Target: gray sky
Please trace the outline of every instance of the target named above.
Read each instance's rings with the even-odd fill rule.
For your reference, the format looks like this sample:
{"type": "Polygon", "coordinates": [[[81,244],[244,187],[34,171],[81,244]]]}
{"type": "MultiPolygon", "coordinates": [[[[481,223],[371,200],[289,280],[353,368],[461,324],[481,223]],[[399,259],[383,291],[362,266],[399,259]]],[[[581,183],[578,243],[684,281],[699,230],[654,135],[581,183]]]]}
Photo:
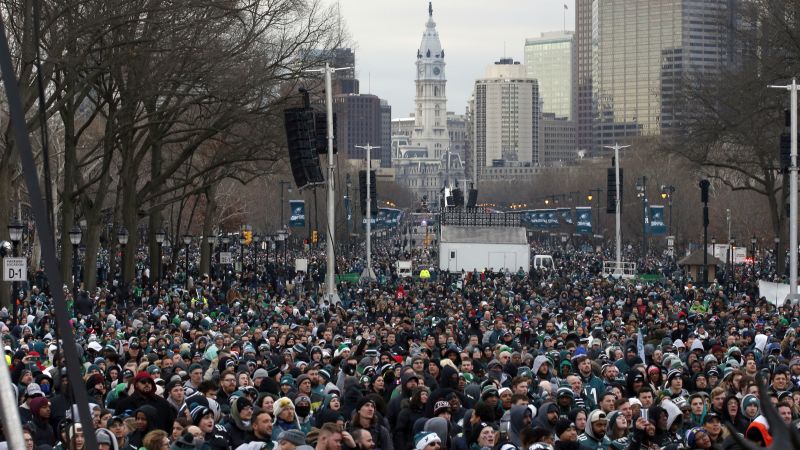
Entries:
{"type": "MultiPolygon", "coordinates": [[[[562,30],[566,3],[566,30],[574,30],[574,0],[433,0],[433,13],[446,58],[448,111],[463,114],[475,80],[484,75],[486,66],[505,55],[524,63],[524,40],[528,37],[538,37],[541,32],[562,30]]],[[[355,43],[356,67],[362,93],[372,93],[388,100],[392,108],[392,117],[407,117],[412,110],[414,87],[416,51],[420,43],[427,19],[428,0],[324,0],[330,3],[339,3],[342,16],[352,39],[355,43]]]]}

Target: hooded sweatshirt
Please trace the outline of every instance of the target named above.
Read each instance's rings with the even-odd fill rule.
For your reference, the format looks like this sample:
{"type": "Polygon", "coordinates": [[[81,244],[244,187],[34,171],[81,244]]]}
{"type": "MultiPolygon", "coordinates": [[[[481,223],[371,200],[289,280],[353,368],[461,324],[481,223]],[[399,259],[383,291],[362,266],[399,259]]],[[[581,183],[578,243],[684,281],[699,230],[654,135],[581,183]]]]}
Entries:
{"type": "Polygon", "coordinates": [[[144,430],[139,430],[138,428],[129,435],[128,443],[135,448],[142,447],[143,439],[147,433],[158,428],[158,412],[155,407],[148,405],[143,405],[136,410],[133,416],[135,418],[140,412],[144,414],[147,420],[147,424],[144,430]]]}
{"type": "Polygon", "coordinates": [[[530,411],[527,406],[519,405],[513,405],[509,411],[510,419],[508,433],[508,440],[518,448],[522,447],[520,435],[521,432],[524,427],[524,419],[526,414],[530,411]]]}
{"type": "Polygon", "coordinates": [[[226,425],[226,429],[230,437],[231,448],[235,448],[244,443],[248,433],[253,429],[250,421],[244,422],[240,416],[240,405],[243,403],[236,399],[231,402],[230,411],[230,422],[226,425]]]}
{"type": "Polygon", "coordinates": [[[558,413],[559,411],[558,407],[555,403],[551,402],[547,402],[542,404],[538,411],[537,415],[535,419],[532,424],[533,427],[540,427],[544,429],[550,433],[554,433],[554,424],[551,424],[548,420],[547,414],[551,411],[558,413]]]}

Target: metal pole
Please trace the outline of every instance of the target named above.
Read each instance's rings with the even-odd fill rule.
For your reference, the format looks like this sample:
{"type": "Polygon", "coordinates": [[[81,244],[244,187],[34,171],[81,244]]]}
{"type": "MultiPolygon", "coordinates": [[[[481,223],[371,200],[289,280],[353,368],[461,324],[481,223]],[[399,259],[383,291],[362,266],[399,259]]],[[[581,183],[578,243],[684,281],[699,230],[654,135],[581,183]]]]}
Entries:
{"type": "Polygon", "coordinates": [[[642,202],[643,211],[642,222],[642,258],[646,260],[647,254],[647,225],[649,220],[648,216],[647,195],[647,185],[646,187],[647,177],[642,175],[642,184],[641,188],[642,202]]]}
{"type": "Polygon", "coordinates": [[[73,243],[73,296],[77,301],[78,289],[78,273],[77,269],[78,261],[77,253],[78,249],[78,245],[73,243]]]}
{"type": "Polygon", "coordinates": [[[798,155],[797,140],[798,127],[797,122],[797,96],[798,86],[794,77],[791,86],[791,109],[791,155],[790,178],[790,289],[789,298],[793,301],[798,300],[798,291],[797,287],[798,279],[798,235],[798,199],[797,194],[798,186],[797,159],[798,155]]]}
{"type": "Polygon", "coordinates": [[[186,245],[185,266],[185,284],[187,291],[189,287],[189,244],[186,245]]]}
{"type": "Polygon", "coordinates": [[[798,129],[797,120],[797,97],[798,85],[794,77],[790,85],[779,86],[771,85],[770,88],[776,88],[790,90],[790,122],[791,162],[789,170],[790,176],[789,180],[790,184],[790,225],[789,248],[790,265],[789,276],[789,293],[786,299],[794,303],[800,300],[797,287],[798,251],[798,198],[797,194],[798,184],[798,176],[797,157],[798,159],[797,138],[798,129]]]}
{"type": "Polygon", "coordinates": [[[619,150],[630,147],[630,145],[621,146],[615,143],[615,146],[606,146],[605,148],[613,149],[615,153],[615,189],[616,193],[615,206],[615,215],[616,229],[615,233],[616,247],[616,269],[621,276],[622,272],[621,268],[622,264],[621,223],[621,200],[620,195],[621,191],[620,180],[620,163],[619,150]]]}
{"type": "Polygon", "coordinates": [[[672,237],[672,218],[673,210],[672,208],[673,204],[672,197],[672,193],[670,193],[669,198],[669,204],[668,202],[669,208],[669,216],[670,214],[669,221],[669,233],[672,237]]]}
{"type": "MultiPolygon", "coordinates": [[[[12,389],[12,383],[8,367],[4,361],[0,366],[0,388],[7,394],[0,396],[0,404],[3,410],[2,418],[3,425],[6,431],[5,434],[7,440],[8,448],[17,449],[22,449],[27,448],[24,443],[19,412],[19,407],[10,392],[14,392],[12,389]]],[[[59,346],[64,343],[58,342],[59,346]]]]}
{"type": "Polygon", "coordinates": [[[353,146],[357,148],[365,149],[367,162],[366,185],[366,258],[366,266],[363,271],[361,277],[362,279],[366,278],[370,281],[377,279],[372,269],[371,258],[371,150],[381,148],[379,147],[371,146],[368,142],[366,146],[353,146]]]}
{"type": "Polygon", "coordinates": [[[327,229],[326,244],[327,267],[326,268],[326,295],[331,304],[339,304],[339,298],[336,292],[335,277],[335,256],[334,252],[335,238],[335,186],[334,182],[335,170],[335,159],[333,155],[333,148],[334,132],[333,128],[332,85],[331,76],[333,71],[326,62],[325,71],[326,99],[327,133],[328,155],[327,229]]]}

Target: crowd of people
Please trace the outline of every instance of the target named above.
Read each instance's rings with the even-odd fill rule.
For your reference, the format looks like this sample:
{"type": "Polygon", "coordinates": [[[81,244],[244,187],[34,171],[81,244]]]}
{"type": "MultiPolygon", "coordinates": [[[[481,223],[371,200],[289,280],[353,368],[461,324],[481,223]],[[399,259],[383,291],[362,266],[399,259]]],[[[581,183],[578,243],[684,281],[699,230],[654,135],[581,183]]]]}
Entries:
{"type": "MultiPolygon", "coordinates": [[[[553,269],[505,271],[481,268],[461,273],[440,272],[429,265],[427,249],[413,250],[416,271],[424,266],[434,275],[429,279],[403,279],[391,270],[398,257],[395,240],[377,241],[374,256],[381,282],[338,285],[341,303],[331,304],[322,296],[323,254],[311,249],[310,274],[295,273],[278,252],[238,275],[219,271],[194,275],[188,284],[151,281],[146,273],[125,289],[111,282],[91,292],[66,287],[83,377],[74,381],[67,376],[48,289],[29,287],[18,311],[0,310],[0,329],[28,449],[82,450],[86,433],[93,433],[101,449],[318,450],[560,450],[734,449],[743,439],[756,446],[784,448],[772,438],[759,393],[759,379],[783,421],[794,429],[800,416],[800,306],[777,306],[758,296],[755,273],[749,266],[728,269],[707,286],[700,286],[676,268],[671,257],[648,258],[648,272],[662,274],[647,281],[603,278],[601,270],[606,253],[575,249],[558,251],[553,269]],[[82,383],[89,394],[93,430],[84,430],[79,421],[72,386],[82,383]]],[[[343,271],[361,264],[340,258],[343,271]]]]}

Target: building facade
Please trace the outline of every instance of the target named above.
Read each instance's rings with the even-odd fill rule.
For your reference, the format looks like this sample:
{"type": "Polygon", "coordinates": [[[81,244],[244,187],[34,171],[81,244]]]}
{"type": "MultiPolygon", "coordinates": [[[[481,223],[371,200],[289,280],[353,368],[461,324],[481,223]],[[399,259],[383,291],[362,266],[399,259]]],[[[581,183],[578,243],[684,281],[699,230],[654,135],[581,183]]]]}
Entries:
{"type": "Polygon", "coordinates": [[[510,59],[502,59],[495,64],[488,66],[485,78],[475,80],[474,99],[471,103],[472,137],[472,163],[479,179],[483,170],[488,167],[519,166],[535,166],[539,164],[540,99],[537,80],[528,77],[524,66],[510,59]]]}
{"type": "MultiPolygon", "coordinates": [[[[333,112],[336,116],[337,128],[336,133],[337,147],[339,154],[350,160],[366,160],[365,150],[357,147],[369,144],[376,147],[381,146],[383,141],[382,124],[382,114],[381,99],[375,95],[367,94],[343,94],[334,96],[333,112]]],[[[382,160],[382,149],[372,151],[372,160],[382,160]]],[[[390,151],[387,145],[386,150],[388,155],[390,151]]]]}
{"type": "Polygon", "coordinates": [[[707,73],[717,71],[728,64],[731,58],[729,25],[732,8],[736,8],[737,2],[729,0],[593,0],[591,7],[591,38],[594,150],[641,135],[657,135],[680,126],[682,114],[676,100],[681,83],[691,74],[699,71],[707,73]]]}
{"type": "Polygon", "coordinates": [[[573,85],[574,73],[573,67],[574,61],[574,32],[570,31],[541,33],[541,37],[526,39],[524,51],[525,55],[524,62],[527,76],[538,81],[542,112],[553,113],[560,118],[573,119],[575,106],[573,85]]]}
{"type": "Polygon", "coordinates": [[[563,117],[558,117],[553,113],[547,112],[542,114],[540,130],[540,165],[545,166],[558,166],[567,165],[575,162],[584,153],[579,153],[576,143],[576,122],[563,117]]]}

